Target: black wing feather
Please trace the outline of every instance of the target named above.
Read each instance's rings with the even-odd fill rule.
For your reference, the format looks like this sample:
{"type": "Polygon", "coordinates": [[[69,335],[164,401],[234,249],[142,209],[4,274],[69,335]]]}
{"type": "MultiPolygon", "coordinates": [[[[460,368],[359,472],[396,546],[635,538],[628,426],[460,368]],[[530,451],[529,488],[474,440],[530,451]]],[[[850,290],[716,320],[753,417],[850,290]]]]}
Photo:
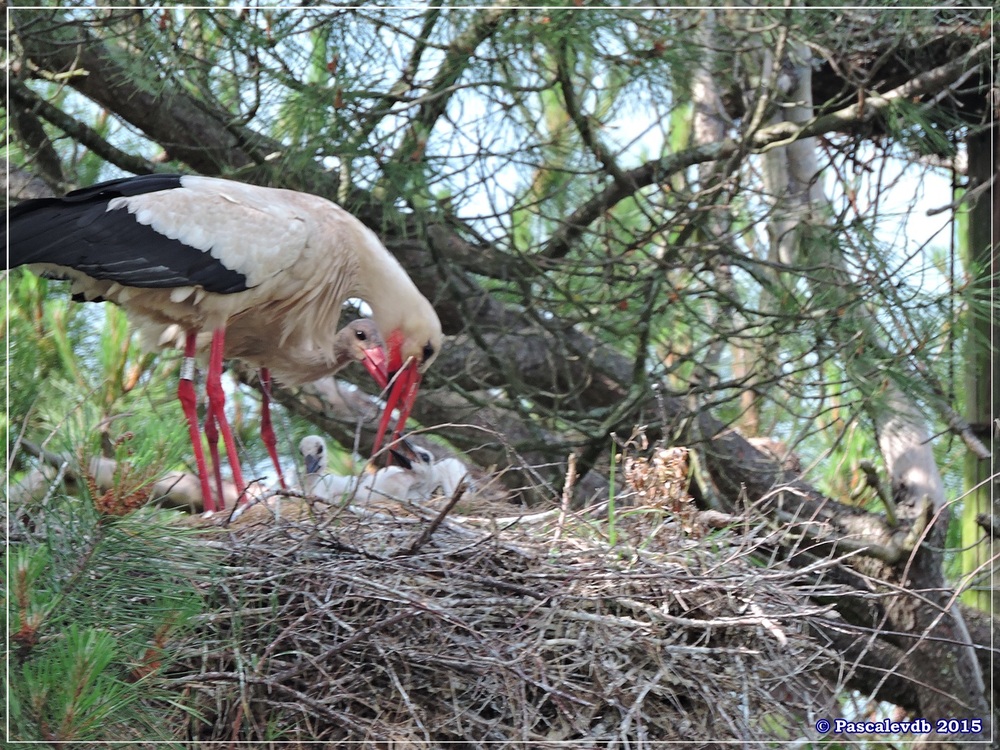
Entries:
{"type": "Polygon", "coordinates": [[[181,175],[147,175],[109,181],[68,193],[65,197],[24,201],[8,211],[9,229],[2,239],[9,242],[7,268],[34,263],[48,263],[77,270],[95,279],[114,281],[128,287],[151,288],[170,288],[182,286],[199,286],[210,292],[224,294],[243,291],[248,288],[246,276],[227,267],[209,253],[164,236],[149,226],[141,224],[124,208],[108,212],[107,207],[111,199],[181,188],[181,175]]]}

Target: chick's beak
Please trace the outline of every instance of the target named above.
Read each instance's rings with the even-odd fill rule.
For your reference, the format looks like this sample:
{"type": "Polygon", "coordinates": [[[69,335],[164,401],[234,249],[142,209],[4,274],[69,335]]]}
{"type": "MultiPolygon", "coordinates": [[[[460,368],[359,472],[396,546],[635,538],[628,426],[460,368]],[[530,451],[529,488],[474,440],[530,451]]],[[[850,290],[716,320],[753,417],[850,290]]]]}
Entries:
{"type": "Polygon", "coordinates": [[[414,462],[419,460],[413,446],[405,436],[400,437],[389,450],[391,457],[395,459],[395,463],[405,469],[409,470],[413,469],[414,462]]]}
{"type": "Polygon", "coordinates": [[[321,463],[319,455],[309,454],[304,455],[306,470],[306,474],[314,474],[319,472],[321,463]]]}

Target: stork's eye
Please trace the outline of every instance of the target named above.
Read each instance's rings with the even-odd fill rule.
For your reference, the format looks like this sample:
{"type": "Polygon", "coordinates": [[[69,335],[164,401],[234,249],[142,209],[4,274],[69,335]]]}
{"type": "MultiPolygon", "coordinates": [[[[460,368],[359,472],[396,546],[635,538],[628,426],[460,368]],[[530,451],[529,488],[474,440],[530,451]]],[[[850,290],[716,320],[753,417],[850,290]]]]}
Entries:
{"type": "Polygon", "coordinates": [[[434,348],[431,343],[427,343],[423,348],[423,359],[425,362],[429,359],[434,355],[434,348]]]}

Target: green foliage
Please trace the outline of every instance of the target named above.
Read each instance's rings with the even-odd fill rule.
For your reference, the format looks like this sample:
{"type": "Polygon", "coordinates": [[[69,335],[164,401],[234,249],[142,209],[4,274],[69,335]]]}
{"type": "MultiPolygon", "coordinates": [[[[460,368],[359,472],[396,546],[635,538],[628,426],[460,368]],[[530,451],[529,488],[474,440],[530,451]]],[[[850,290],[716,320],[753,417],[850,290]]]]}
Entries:
{"type": "Polygon", "coordinates": [[[74,304],[66,297],[62,284],[52,293],[49,282],[19,268],[10,274],[9,355],[5,368],[11,392],[7,415],[12,432],[72,456],[82,452],[87,458],[101,455],[105,442],[127,434],[127,458],[144,465],[154,464],[169,469],[178,466],[190,449],[176,397],[175,359],[144,353],[133,336],[124,314],[118,307],[74,304]]]}
{"type": "Polygon", "coordinates": [[[940,117],[934,118],[933,114],[935,110],[913,104],[905,98],[895,100],[886,118],[886,124],[897,144],[914,153],[922,155],[933,155],[948,158],[954,157],[957,151],[950,133],[961,124],[955,121],[942,121],[940,117]]]}
{"type": "Polygon", "coordinates": [[[116,644],[111,634],[94,628],[82,629],[72,623],[59,642],[34,661],[24,665],[22,676],[25,693],[24,704],[36,720],[41,738],[57,741],[73,740],[86,741],[101,737],[109,724],[123,721],[139,697],[136,690],[112,676],[108,669],[116,656],[116,644]]]}
{"type": "MultiPolygon", "coordinates": [[[[80,499],[51,494],[46,501],[10,508],[14,518],[30,520],[30,533],[11,548],[11,579],[6,584],[14,649],[9,697],[14,737],[27,740],[170,739],[163,699],[171,694],[162,681],[162,666],[170,662],[170,643],[191,626],[200,602],[193,583],[202,577],[211,555],[186,532],[170,525],[171,515],[149,508],[118,519],[99,514],[85,486],[80,499]]],[[[50,295],[50,283],[20,269],[10,274],[7,376],[11,395],[8,412],[12,432],[63,454],[77,470],[109,448],[120,469],[113,495],[132,493],[182,463],[190,448],[176,402],[174,363],[141,352],[120,309],[72,304],[61,289],[50,295]]],[[[15,485],[35,464],[16,453],[11,484],[15,485]]]]}
{"type": "Polygon", "coordinates": [[[28,539],[11,546],[10,580],[4,581],[12,636],[10,703],[13,739],[59,741],[171,739],[167,716],[177,711],[164,701],[170,692],[163,673],[174,657],[171,644],[192,627],[201,602],[196,583],[205,580],[215,556],[197,540],[194,532],[175,525],[176,514],[147,509],[117,519],[99,514],[89,500],[55,496],[46,507],[15,508],[22,519],[31,517],[32,528],[28,539]]]}

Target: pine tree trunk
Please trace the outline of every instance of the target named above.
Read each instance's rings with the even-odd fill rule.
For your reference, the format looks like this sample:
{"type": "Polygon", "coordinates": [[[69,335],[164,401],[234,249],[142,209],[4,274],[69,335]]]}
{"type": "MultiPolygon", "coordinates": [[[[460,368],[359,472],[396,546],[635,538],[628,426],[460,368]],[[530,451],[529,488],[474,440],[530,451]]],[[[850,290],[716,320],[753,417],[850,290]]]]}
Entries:
{"type": "MultiPolygon", "coordinates": [[[[962,515],[963,574],[975,574],[977,580],[963,598],[966,603],[986,611],[991,611],[994,548],[991,536],[976,522],[981,513],[991,517],[996,513],[992,500],[998,488],[991,464],[968,452],[965,461],[965,493],[962,515]]],[[[994,416],[991,410],[991,394],[999,392],[997,387],[1000,376],[1000,361],[995,348],[1000,339],[1000,329],[994,319],[970,313],[966,347],[965,387],[967,417],[980,440],[989,446],[994,416]]],[[[966,269],[977,269],[978,277],[972,285],[970,293],[977,296],[981,307],[985,297],[996,290],[995,274],[998,267],[1000,247],[1000,193],[995,189],[979,194],[970,211],[967,236],[964,243],[966,269]]],[[[996,149],[999,130],[995,128],[967,138],[969,158],[969,190],[985,183],[1000,171],[1000,153],[996,149]],[[991,164],[991,145],[994,159],[991,164]]]]}

